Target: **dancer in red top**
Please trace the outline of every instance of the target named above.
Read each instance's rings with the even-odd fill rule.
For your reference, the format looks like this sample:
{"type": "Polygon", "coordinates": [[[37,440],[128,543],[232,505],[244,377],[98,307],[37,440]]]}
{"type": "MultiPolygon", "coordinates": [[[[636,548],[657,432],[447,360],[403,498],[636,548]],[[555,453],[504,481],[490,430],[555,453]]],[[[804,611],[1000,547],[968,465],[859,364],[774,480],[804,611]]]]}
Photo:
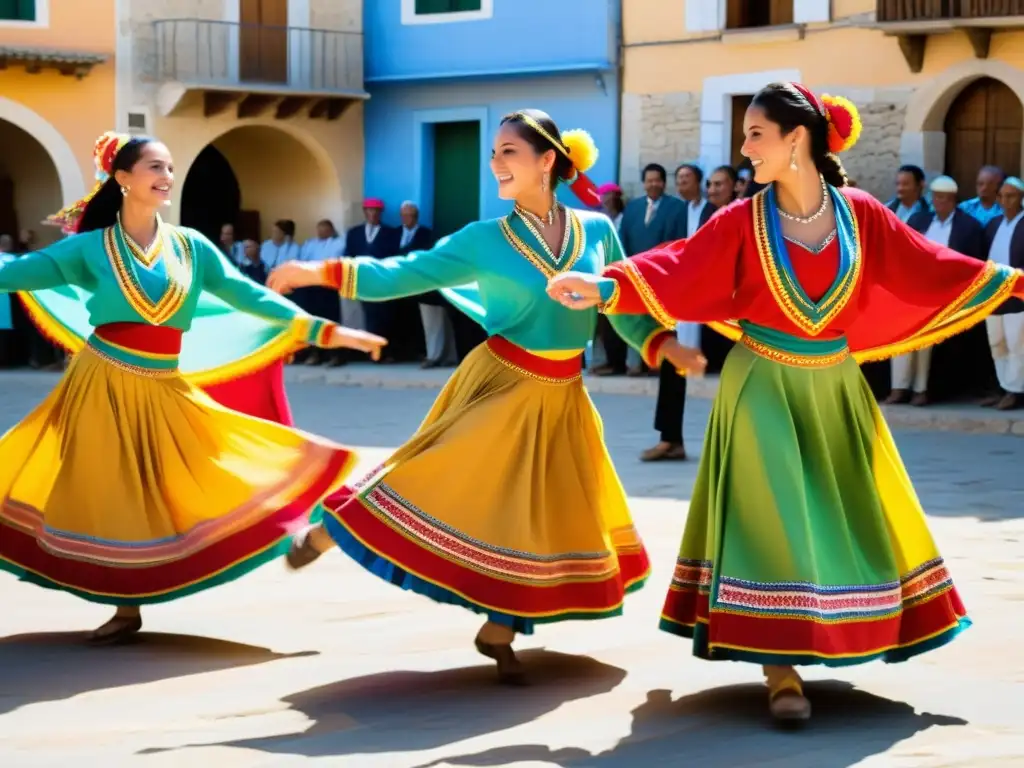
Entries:
{"type": "Polygon", "coordinates": [[[677,321],[705,322],[740,340],[725,362],[709,426],[676,569],[662,613],[661,629],[693,640],[694,654],[709,660],[746,660],[764,665],[772,715],[784,721],[807,720],[811,711],[794,664],[850,665],[876,659],[894,663],[945,644],[970,624],[887,427],[856,362],[892,356],[935,343],[978,322],[1024,286],[1018,271],[964,256],[934,244],[907,227],[871,195],[850,188],[836,154],[854,144],[861,128],[855,108],[847,100],[818,96],[796,83],[775,83],[758,92],[745,116],[743,150],[765,190],[720,210],[695,236],[608,266],[600,277],[568,273],[551,279],[548,294],[568,307],[602,306],[610,314],[649,313],[665,325],[658,352],[682,369],[702,364],[694,351],[681,348],[671,331],[677,321]]]}

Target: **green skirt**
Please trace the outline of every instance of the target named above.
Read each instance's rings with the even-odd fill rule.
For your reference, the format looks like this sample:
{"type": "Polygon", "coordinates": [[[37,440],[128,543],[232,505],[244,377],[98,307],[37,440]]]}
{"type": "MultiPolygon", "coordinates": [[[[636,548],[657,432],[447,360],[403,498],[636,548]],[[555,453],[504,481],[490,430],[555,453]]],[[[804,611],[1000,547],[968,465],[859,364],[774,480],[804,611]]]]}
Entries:
{"type": "Polygon", "coordinates": [[[764,664],[841,666],[879,659],[894,663],[947,643],[970,623],[947,569],[928,530],[924,513],[873,395],[843,341],[806,341],[764,328],[746,326],[746,336],[728,355],[711,415],[678,560],[659,624],[664,631],[693,639],[694,655],[711,660],[743,660],[764,664]]]}

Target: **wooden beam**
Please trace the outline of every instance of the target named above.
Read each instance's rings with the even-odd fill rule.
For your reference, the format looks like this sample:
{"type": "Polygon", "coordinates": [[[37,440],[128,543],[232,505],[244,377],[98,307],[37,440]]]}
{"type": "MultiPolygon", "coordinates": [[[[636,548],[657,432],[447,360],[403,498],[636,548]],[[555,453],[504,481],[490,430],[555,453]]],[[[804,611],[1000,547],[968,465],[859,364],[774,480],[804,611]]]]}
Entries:
{"type": "Polygon", "coordinates": [[[275,119],[283,120],[294,116],[308,103],[309,99],[305,97],[286,97],[280,101],[276,108],[275,119]]]}
{"type": "Polygon", "coordinates": [[[310,119],[317,119],[327,116],[330,100],[328,99],[320,99],[314,103],[310,110],[309,115],[310,119]]]}
{"type": "Polygon", "coordinates": [[[237,115],[239,119],[243,119],[257,117],[262,114],[281,98],[277,95],[259,94],[247,94],[242,99],[237,108],[237,115]]]}
{"type": "Polygon", "coordinates": [[[911,73],[919,73],[922,71],[927,40],[927,35],[899,35],[897,38],[900,49],[907,63],[911,73]]]}
{"type": "Polygon", "coordinates": [[[993,29],[973,27],[964,28],[973,49],[976,58],[981,59],[987,59],[989,55],[991,37],[993,29]]]}
{"type": "Polygon", "coordinates": [[[203,115],[208,118],[215,116],[224,112],[234,103],[238,100],[240,95],[232,92],[206,91],[203,94],[203,115]]]}
{"type": "Polygon", "coordinates": [[[330,121],[336,120],[341,117],[351,104],[354,101],[350,99],[332,99],[328,105],[326,117],[330,121]]]}

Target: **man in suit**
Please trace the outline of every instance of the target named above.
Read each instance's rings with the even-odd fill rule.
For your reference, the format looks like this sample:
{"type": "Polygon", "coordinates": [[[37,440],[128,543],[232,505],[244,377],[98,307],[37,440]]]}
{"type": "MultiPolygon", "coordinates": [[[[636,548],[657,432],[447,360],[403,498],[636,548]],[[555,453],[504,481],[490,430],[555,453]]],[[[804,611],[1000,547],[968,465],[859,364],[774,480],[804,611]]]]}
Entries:
{"type": "MultiPolygon", "coordinates": [[[[932,209],[919,211],[909,217],[907,224],[933,242],[972,257],[983,258],[983,233],[980,225],[972,216],[957,208],[958,184],[950,176],[939,176],[931,183],[932,209]]],[[[885,403],[892,404],[909,402],[917,407],[928,404],[928,382],[933,348],[927,347],[919,350],[891,358],[891,391],[885,403]]]]}
{"type": "MultiPolygon", "coordinates": [[[[425,351],[425,358],[422,364],[422,368],[434,368],[453,361],[455,356],[453,335],[445,308],[446,301],[439,291],[432,291],[412,298],[416,305],[423,332],[425,351]]],[[[419,223],[419,210],[417,205],[409,200],[401,205],[400,214],[402,225],[400,238],[399,255],[403,256],[415,251],[425,251],[433,247],[436,241],[431,229],[419,223]]]]}
{"type": "MultiPolygon", "coordinates": [[[[1024,406],[1024,300],[1010,297],[986,321],[986,328],[995,369],[1002,393],[987,399],[981,404],[1003,410],[1011,410],[1024,406]]],[[[999,201],[1004,215],[989,222],[986,228],[987,255],[990,261],[1024,270],[1024,209],[1021,202],[1024,197],[1024,181],[1017,177],[1007,177],[1000,190],[999,201]]]]}
{"type": "MultiPolygon", "coordinates": [[[[653,163],[644,168],[641,177],[646,195],[632,200],[625,207],[618,230],[626,256],[632,256],[653,248],[663,243],[684,238],[686,230],[683,218],[685,206],[681,200],[665,195],[667,172],[663,166],[653,163]]],[[[609,366],[616,371],[626,368],[629,355],[626,345],[617,336],[606,338],[606,352],[609,366]]],[[[629,372],[635,375],[643,371],[638,356],[636,363],[631,366],[629,372]]]]}
{"type": "MultiPolygon", "coordinates": [[[[687,384],[686,378],[679,375],[672,364],[664,361],[659,371],[659,387],[655,412],[654,427],[660,434],[659,443],[641,453],[641,460],[646,462],[671,460],[680,461],[687,458],[683,437],[683,425],[687,384]]],[[[675,177],[677,193],[684,204],[681,216],[682,237],[690,238],[711,216],[716,207],[702,197],[703,171],[695,164],[685,163],[676,168],[675,177]]],[[[694,347],[700,346],[700,325],[681,322],[676,329],[681,342],[694,347]]]]}
{"type": "MultiPolygon", "coordinates": [[[[377,198],[366,198],[363,203],[364,223],[351,228],[346,234],[344,256],[369,256],[377,259],[396,255],[399,249],[400,233],[398,228],[382,224],[381,219],[384,209],[384,202],[377,198]]],[[[390,339],[393,335],[395,313],[391,302],[364,302],[364,308],[366,331],[390,339]]],[[[381,362],[393,362],[394,358],[388,350],[393,345],[389,344],[381,358],[381,362]]]]}

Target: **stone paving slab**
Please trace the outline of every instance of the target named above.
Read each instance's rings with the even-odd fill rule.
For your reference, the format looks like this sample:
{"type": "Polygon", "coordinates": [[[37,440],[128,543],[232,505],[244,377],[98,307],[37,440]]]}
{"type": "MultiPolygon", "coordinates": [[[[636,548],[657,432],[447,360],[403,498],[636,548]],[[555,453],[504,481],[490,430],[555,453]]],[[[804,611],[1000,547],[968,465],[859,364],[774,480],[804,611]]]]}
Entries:
{"type": "MultiPolygon", "coordinates": [[[[535,685],[510,691],[493,685],[493,671],[469,646],[479,620],[461,609],[439,606],[370,577],[341,555],[330,556],[298,575],[275,562],[232,584],[147,611],[145,632],[139,644],[117,649],[83,648],[82,632],[105,619],[108,609],[0,577],[0,767],[27,768],[75,765],[218,768],[313,765],[365,768],[487,767],[548,768],[630,768],[696,766],[703,768],[981,768],[1024,765],[1024,521],[1021,442],[1010,436],[896,431],[896,439],[975,625],[952,645],[907,663],[808,672],[817,717],[807,732],[779,733],[769,726],[756,668],[738,663],[711,664],[691,657],[687,643],[658,631],[656,625],[685,516],[697,462],[643,465],[636,456],[653,438],[649,398],[595,394],[609,444],[655,569],[648,587],[629,598],[621,618],[550,626],[521,641],[535,685]]],[[[417,427],[435,392],[297,383],[288,388],[299,425],[357,447],[362,470],[376,465],[417,427]]],[[[5,429],[47,394],[48,384],[40,377],[15,385],[0,381],[0,430],[5,429]]],[[[686,437],[696,455],[710,402],[697,399],[688,410],[686,437]]]]}

